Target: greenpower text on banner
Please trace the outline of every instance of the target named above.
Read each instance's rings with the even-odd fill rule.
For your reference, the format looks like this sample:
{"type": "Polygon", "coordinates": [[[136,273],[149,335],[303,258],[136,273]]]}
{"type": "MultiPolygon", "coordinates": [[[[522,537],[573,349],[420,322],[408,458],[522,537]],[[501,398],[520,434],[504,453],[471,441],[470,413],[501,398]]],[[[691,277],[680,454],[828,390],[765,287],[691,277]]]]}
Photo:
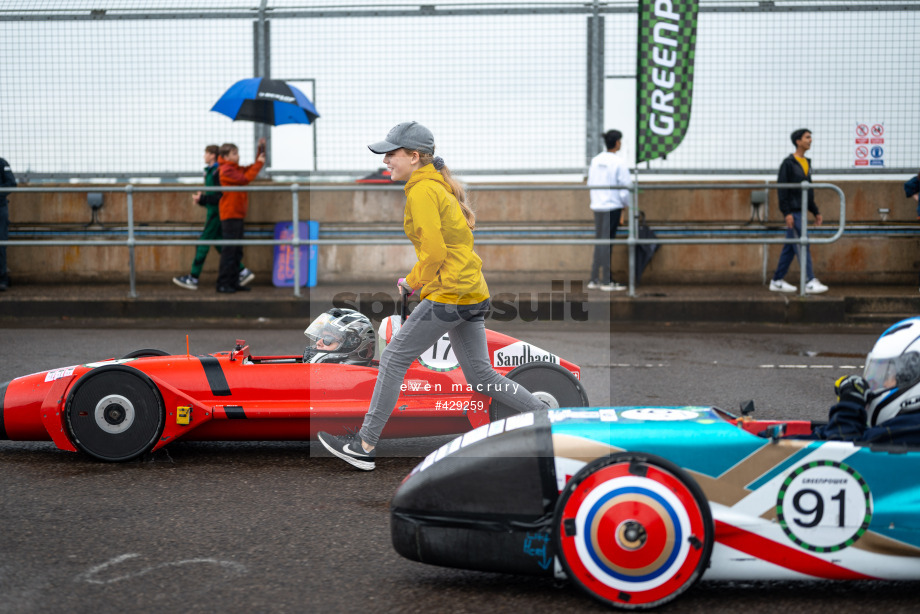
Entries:
{"type": "Polygon", "coordinates": [[[637,90],[637,163],[664,157],[678,146],[684,137],[689,126],[693,87],[694,60],[698,7],[698,0],[639,0],[637,90]]]}

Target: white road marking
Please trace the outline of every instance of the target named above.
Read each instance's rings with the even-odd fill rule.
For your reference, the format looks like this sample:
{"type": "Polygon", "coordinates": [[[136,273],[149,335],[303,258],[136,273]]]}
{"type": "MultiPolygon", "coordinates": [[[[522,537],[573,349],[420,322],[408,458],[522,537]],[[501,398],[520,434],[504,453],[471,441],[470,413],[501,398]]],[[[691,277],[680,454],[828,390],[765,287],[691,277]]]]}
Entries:
{"type": "Polygon", "coordinates": [[[861,370],[865,367],[861,365],[794,365],[784,364],[776,365],[770,364],[764,364],[759,367],[765,369],[836,369],[861,370]]]}
{"type": "Polygon", "coordinates": [[[80,574],[75,578],[75,582],[84,582],[101,585],[110,584],[128,579],[142,576],[158,569],[181,566],[191,564],[213,564],[233,572],[241,574],[247,571],[246,567],[240,563],[209,558],[196,558],[158,564],[144,568],[138,571],[103,580],[93,578],[100,572],[134,558],[142,556],[134,553],[130,553],[117,556],[80,574]]]}

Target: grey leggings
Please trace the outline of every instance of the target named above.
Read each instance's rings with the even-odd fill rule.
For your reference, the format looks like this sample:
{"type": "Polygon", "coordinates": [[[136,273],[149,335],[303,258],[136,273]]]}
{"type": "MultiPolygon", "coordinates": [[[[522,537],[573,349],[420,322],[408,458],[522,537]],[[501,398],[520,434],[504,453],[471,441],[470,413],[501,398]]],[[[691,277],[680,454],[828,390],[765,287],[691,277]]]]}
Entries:
{"type": "Polygon", "coordinates": [[[376,446],[385,425],[395,407],[405,375],[412,362],[447,332],[454,352],[468,384],[479,390],[486,390],[489,396],[521,412],[541,409],[546,406],[521,386],[514,387],[509,380],[494,370],[489,361],[483,316],[489,311],[489,300],[473,305],[458,305],[439,303],[426,299],[419,304],[382,353],[377,380],[368,412],[358,434],[367,444],[376,446]]]}

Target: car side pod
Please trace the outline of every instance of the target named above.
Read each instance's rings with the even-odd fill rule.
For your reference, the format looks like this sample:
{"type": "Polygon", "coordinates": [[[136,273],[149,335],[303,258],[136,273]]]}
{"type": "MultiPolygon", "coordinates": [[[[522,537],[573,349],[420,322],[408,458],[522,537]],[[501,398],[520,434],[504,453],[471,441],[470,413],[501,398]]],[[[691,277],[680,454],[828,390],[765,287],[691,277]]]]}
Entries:
{"type": "Polygon", "coordinates": [[[427,457],[402,483],[391,501],[391,534],[394,550],[408,559],[430,564],[474,570],[543,575],[551,575],[553,558],[550,547],[550,527],[553,505],[558,494],[554,476],[550,427],[547,412],[543,410],[509,417],[473,430],[443,446],[427,457]]]}
{"type": "Polygon", "coordinates": [[[642,453],[624,452],[597,459],[583,467],[565,486],[558,501],[553,521],[556,552],[567,576],[588,594],[609,605],[623,609],[645,609],[657,607],[674,599],[699,580],[708,564],[714,540],[713,519],[706,499],[696,482],[676,465],[662,458],[642,453]]]}

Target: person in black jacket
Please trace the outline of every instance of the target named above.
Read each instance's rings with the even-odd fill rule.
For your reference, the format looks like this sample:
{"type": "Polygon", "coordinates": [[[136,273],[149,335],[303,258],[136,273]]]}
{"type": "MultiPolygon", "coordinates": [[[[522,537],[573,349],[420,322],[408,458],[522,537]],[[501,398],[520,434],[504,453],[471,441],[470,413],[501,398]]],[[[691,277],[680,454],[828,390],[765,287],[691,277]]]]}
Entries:
{"type": "MultiPolygon", "coordinates": [[[[770,291],[783,292],[796,292],[798,288],[784,280],[794,257],[798,257],[800,266],[806,266],[806,293],[816,294],[825,292],[829,289],[814,276],[809,246],[805,246],[805,256],[804,261],[799,251],[800,245],[788,243],[783,246],[777,267],[769,286],[770,291]]],[[[778,175],[777,183],[800,183],[804,181],[812,182],[811,173],[811,160],[805,157],[805,153],[812,147],[812,132],[805,128],[794,131],[791,135],[791,139],[796,148],[795,153],[789,155],[781,164],[778,175]]],[[[802,219],[802,189],[778,189],[779,206],[784,218],[786,229],[786,238],[800,239],[803,223],[808,222],[802,219]]],[[[823,219],[815,203],[813,188],[807,191],[807,208],[814,215],[816,225],[822,225],[823,219]]]]}
{"type": "Polygon", "coordinates": [[[918,201],[917,214],[918,219],[920,219],[920,172],[918,174],[907,180],[903,185],[905,192],[905,198],[912,198],[916,201],[918,201]]]}
{"type": "MultiPolygon", "coordinates": [[[[206,208],[206,221],[199,239],[222,239],[221,224],[219,214],[219,205],[222,193],[218,191],[197,192],[193,196],[193,202],[206,208]]],[[[186,289],[197,290],[200,276],[207,256],[212,246],[202,244],[197,246],[195,257],[193,261],[190,274],[172,278],[174,284],[186,289]]],[[[218,145],[209,145],[205,148],[204,159],[206,166],[204,170],[204,180],[206,187],[220,187],[218,157],[219,149],[218,145]]],[[[251,282],[256,276],[240,262],[239,284],[243,286],[251,282]]],[[[214,250],[220,255],[222,250],[221,246],[213,245],[214,250]]]]}
{"type": "MultiPolygon", "coordinates": [[[[9,236],[8,193],[0,191],[0,241],[7,241],[9,236]]],[[[9,164],[5,159],[0,158],[0,188],[6,187],[13,188],[17,187],[17,182],[9,164]]],[[[5,291],[9,286],[9,281],[6,256],[6,246],[0,246],[0,291],[5,291]]]]}
{"type": "Polygon", "coordinates": [[[920,173],[919,173],[906,181],[903,185],[905,192],[905,197],[913,199],[918,202],[917,209],[917,219],[920,220],[920,173]]]}

